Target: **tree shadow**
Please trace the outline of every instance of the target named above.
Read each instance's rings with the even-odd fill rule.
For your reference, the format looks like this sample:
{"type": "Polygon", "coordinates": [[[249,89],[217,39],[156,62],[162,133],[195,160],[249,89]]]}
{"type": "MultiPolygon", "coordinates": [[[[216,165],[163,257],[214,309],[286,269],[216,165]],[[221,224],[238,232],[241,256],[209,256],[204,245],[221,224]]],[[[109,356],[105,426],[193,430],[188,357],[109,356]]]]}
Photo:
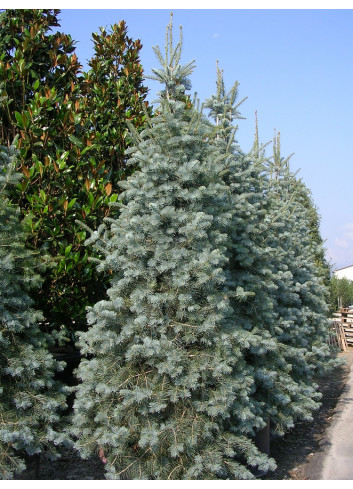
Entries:
{"type": "MultiPolygon", "coordinates": [[[[312,421],[298,423],[282,437],[271,439],[270,456],[276,460],[277,466],[276,471],[266,474],[262,479],[267,480],[300,479],[300,471],[297,475],[293,470],[299,466],[308,462],[310,456],[323,450],[329,442],[322,440],[325,432],[330,423],[339,399],[345,387],[352,360],[347,358],[348,362],[338,367],[330,374],[320,378],[316,378],[315,381],[319,386],[319,390],[322,394],[321,407],[313,414],[314,420],[312,421]]],[[[352,401],[348,397],[345,401],[352,401]]]]}

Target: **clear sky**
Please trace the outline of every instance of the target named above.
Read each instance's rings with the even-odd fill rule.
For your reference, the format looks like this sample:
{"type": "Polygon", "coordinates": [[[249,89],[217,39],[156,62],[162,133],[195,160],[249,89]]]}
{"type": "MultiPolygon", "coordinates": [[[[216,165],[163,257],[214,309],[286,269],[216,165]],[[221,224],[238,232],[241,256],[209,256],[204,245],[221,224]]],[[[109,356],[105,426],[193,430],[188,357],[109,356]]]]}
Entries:
{"type": "MultiPolygon", "coordinates": [[[[196,60],[196,69],[192,77],[192,93],[196,91],[201,101],[215,92],[216,60],[224,71],[226,86],[230,88],[235,81],[239,82],[239,99],[247,97],[241,108],[241,113],[247,119],[239,121],[238,140],[243,151],[250,149],[253,140],[255,110],[258,114],[260,140],[264,143],[273,139],[274,129],[280,131],[282,156],[294,155],[291,160],[292,170],[300,170],[299,174],[310,189],[321,216],[321,231],[328,257],[335,269],[353,264],[353,215],[352,211],[353,189],[353,10],[229,9],[173,9],[175,32],[177,37],[179,25],[183,26],[184,44],[182,63],[196,60]]],[[[130,37],[142,40],[141,60],[146,75],[159,66],[152,49],[155,44],[164,49],[166,26],[169,22],[171,8],[166,9],[102,10],[84,9],[70,10],[63,8],[60,15],[62,31],[69,34],[78,42],[76,52],[81,63],[87,68],[86,60],[93,55],[91,34],[120,20],[126,20],[130,37]]],[[[145,83],[151,90],[148,100],[152,103],[159,88],[158,83],[147,79],[145,83]]]]}

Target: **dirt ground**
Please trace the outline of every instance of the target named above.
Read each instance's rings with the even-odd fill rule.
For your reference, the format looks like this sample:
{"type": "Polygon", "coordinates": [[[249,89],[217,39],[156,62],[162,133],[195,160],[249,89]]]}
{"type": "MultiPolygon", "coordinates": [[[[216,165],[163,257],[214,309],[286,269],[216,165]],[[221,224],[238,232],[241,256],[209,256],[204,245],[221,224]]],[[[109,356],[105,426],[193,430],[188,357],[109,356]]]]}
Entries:
{"type": "Polygon", "coordinates": [[[326,429],[329,425],[337,403],[347,380],[353,360],[353,347],[349,347],[348,352],[341,352],[338,356],[345,359],[345,364],[341,367],[336,369],[331,375],[317,380],[320,391],[323,395],[321,402],[322,404],[318,411],[314,415],[314,421],[299,423],[283,437],[276,440],[271,440],[271,456],[277,461],[277,470],[266,475],[261,479],[268,480],[305,480],[305,466],[310,462],[310,458],[318,451],[326,429]]]}
{"type": "MultiPolygon", "coordinates": [[[[338,400],[346,382],[353,359],[353,348],[349,348],[348,352],[338,354],[346,360],[345,364],[334,371],[331,375],[319,380],[320,390],[323,395],[321,408],[315,413],[313,422],[299,423],[283,437],[276,440],[271,440],[271,456],[277,461],[277,470],[262,477],[263,480],[305,480],[304,466],[310,461],[310,457],[319,449],[319,444],[330,421],[338,400]]],[[[40,460],[39,473],[35,478],[39,480],[104,480],[104,466],[98,456],[88,460],[81,460],[74,450],[62,449],[62,458],[56,461],[51,461],[43,455],[40,460]]],[[[24,477],[19,476],[15,479],[23,479],[24,477]]]]}

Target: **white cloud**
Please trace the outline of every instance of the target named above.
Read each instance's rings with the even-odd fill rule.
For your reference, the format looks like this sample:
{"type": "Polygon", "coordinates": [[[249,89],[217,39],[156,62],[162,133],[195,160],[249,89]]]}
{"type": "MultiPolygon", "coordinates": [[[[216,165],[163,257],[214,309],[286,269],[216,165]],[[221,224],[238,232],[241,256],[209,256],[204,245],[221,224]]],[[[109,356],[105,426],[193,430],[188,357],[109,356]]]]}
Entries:
{"type": "Polygon", "coordinates": [[[335,238],[334,243],[336,247],[345,249],[349,248],[349,241],[347,239],[341,238],[335,238]]]}
{"type": "Polygon", "coordinates": [[[342,268],[353,264],[353,222],[346,224],[339,229],[335,238],[332,245],[327,249],[326,254],[329,260],[334,266],[334,268],[342,268]]]}
{"type": "Polygon", "coordinates": [[[344,226],[344,229],[349,230],[353,232],[353,222],[351,223],[349,223],[344,226]]]}
{"type": "Polygon", "coordinates": [[[221,36],[220,35],[219,33],[218,33],[213,33],[212,37],[215,39],[221,36]]]}

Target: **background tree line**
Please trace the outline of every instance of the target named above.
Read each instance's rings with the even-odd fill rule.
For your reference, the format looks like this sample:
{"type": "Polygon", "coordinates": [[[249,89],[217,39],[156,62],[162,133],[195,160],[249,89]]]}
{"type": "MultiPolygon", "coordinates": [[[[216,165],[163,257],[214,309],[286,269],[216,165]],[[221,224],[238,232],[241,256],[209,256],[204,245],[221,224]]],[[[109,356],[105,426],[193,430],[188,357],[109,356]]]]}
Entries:
{"type": "Polygon", "coordinates": [[[353,305],[353,281],[345,278],[337,278],[336,276],[332,276],[330,283],[330,312],[332,313],[338,311],[342,307],[347,307],[353,305]]]}

